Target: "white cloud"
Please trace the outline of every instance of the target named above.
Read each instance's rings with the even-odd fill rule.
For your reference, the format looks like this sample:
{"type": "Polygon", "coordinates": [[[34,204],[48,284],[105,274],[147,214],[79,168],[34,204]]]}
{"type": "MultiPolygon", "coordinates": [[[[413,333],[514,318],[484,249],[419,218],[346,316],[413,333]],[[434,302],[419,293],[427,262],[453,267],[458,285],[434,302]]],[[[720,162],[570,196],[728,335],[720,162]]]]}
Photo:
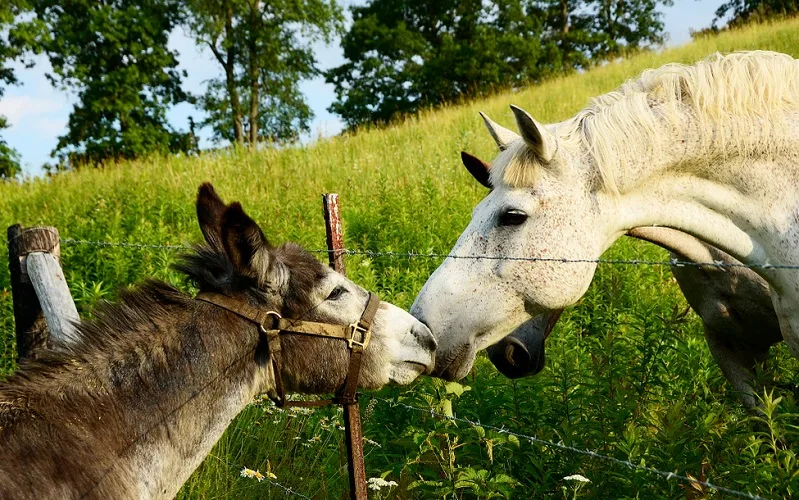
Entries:
{"type": "MultiPolygon", "coordinates": [[[[59,99],[53,96],[32,95],[10,95],[0,100],[0,113],[6,117],[12,126],[16,126],[24,124],[28,124],[33,121],[37,122],[41,121],[42,115],[63,115],[64,109],[68,107],[69,103],[66,99],[59,99]]],[[[51,120],[47,128],[51,128],[53,124],[51,120]]],[[[57,130],[62,129],[64,124],[62,123],[57,130]]]]}

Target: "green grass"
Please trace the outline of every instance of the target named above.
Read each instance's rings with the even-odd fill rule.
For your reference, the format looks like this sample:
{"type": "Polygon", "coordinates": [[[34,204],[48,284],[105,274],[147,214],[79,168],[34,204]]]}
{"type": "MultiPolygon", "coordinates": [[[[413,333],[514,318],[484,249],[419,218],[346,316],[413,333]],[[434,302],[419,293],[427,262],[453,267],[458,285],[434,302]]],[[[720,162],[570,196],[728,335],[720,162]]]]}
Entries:
{"type": "MultiPolygon", "coordinates": [[[[799,20],[777,24],[755,26],[659,53],[649,53],[491,99],[424,113],[391,127],[323,141],[310,147],[277,151],[214,153],[195,158],[159,158],[0,186],[0,224],[55,225],[65,238],[161,244],[193,243],[201,238],[194,216],[193,200],[199,183],[211,180],[226,200],[239,200],[276,243],[292,239],[314,250],[325,245],[319,194],[337,191],[341,196],[347,247],[361,250],[447,252],[469,220],[471,210],[485,193],[459,165],[462,148],[489,160],[496,151],[476,112],[482,109],[500,123],[511,125],[510,103],[519,104],[544,123],[570,117],[593,96],[608,91],[644,69],[675,61],[693,62],[716,50],[770,49],[799,56],[799,20]]],[[[462,387],[424,378],[409,387],[383,389],[378,395],[433,410],[452,406],[455,415],[668,471],[710,479],[713,483],[770,497],[790,497],[798,488],[796,457],[798,363],[782,345],[774,350],[768,377],[778,383],[767,416],[756,422],[749,418],[709,355],[697,316],[679,314],[687,307],[667,268],[653,266],[602,266],[584,299],[566,313],[548,343],[548,367],[536,378],[514,382],[501,378],[483,357],[462,387]]],[[[578,495],[599,498],[725,497],[621,466],[533,444],[383,403],[364,399],[365,435],[381,445],[366,444],[368,474],[398,481],[400,485],[383,496],[414,497],[572,497],[573,486],[562,478],[578,472],[592,480],[578,495]]],[[[346,484],[339,411],[325,408],[308,414],[277,411],[261,402],[245,410],[180,494],[187,498],[260,498],[284,495],[280,488],[238,476],[242,466],[275,473],[280,483],[317,498],[339,497],[346,484]]],[[[99,298],[113,298],[116,290],[150,275],[182,285],[182,278],[167,268],[176,252],[165,250],[63,245],[65,271],[81,314],[86,315],[99,298]]],[[[347,261],[350,277],[402,307],[408,307],[427,277],[439,265],[439,260],[352,257],[347,261]]],[[[13,371],[15,355],[9,276],[4,265],[0,269],[0,377],[13,371]]],[[[606,258],[666,259],[665,251],[625,239],[608,251],[606,258]]],[[[0,247],[0,260],[7,260],[5,242],[0,247]]]]}

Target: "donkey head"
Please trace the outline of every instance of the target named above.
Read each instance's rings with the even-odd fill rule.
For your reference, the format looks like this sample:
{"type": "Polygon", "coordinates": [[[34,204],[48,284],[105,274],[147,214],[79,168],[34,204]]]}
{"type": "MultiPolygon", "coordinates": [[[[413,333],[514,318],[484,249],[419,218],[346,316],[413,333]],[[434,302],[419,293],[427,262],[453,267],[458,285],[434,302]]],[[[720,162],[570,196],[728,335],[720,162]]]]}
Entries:
{"type": "MultiPolygon", "coordinates": [[[[244,211],[238,202],[225,205],[209,183],[200,187],[197,203],[199,224],[207,244],[198,248],[196,254],[188,256],[180,268],[197,282],[202,292],[215,292],[239,299],[256,308],[280,313],[284,318],[343,325],[357,323],[367,303],[368,292],[343,276],[325,266],[298,245],[291,243],[274,246],[268,241],[261,229],[244,211]]],[[[431,370],[436,343],[429,329],[406,312],[395,306],[382,302],[373,322],[371,340],[363,356],[359,384],[363,388],[376,388],[390,382],[407,384],[423,372],[431,370]]],[[[270,389],[275,375],[281,376],[288,391],[311,393],[332,392],[341,386],[347,375],[350,351],[343,340],[291,334],[281,335],[283,374],[268,374],[263,392],[270,389]]],[[[262,362],[263,369],[271,373],[271,362],[262,362]]]]}

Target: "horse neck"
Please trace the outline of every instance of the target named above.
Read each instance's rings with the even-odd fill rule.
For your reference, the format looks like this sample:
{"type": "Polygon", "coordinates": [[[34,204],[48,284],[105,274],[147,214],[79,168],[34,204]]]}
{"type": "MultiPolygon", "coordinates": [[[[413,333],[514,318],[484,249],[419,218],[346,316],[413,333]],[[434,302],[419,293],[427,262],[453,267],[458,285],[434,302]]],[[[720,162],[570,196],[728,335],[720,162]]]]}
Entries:
{"type": "Polygon", "coordinates": [[[795,186],[799,180],[799,172],[792,157],[797,151],[792,144],[799,144],[797,121],[788,120],[789,127],[779,133],[770,127],[772,145],[754,130],[749,138],[742,140],[733,133],[742,124],[727,123],[724,128],[711,133],[692,116],[687,113],[678,125],[661,123],[656,142],[630,141],[625,147],[633,149],[625,153],[637,160],[617,176],[620,197],[607,196],[609,232],[617,235],[630,228],[646,226],[665,226],[683,231],[711,244],[748,263],[782,260],[787,256],[777,254],[773,241],[764,236],[769,227],[792,225],[788,219],[799,201],[794,189],[786,190],[785,186],[795,186]]]}

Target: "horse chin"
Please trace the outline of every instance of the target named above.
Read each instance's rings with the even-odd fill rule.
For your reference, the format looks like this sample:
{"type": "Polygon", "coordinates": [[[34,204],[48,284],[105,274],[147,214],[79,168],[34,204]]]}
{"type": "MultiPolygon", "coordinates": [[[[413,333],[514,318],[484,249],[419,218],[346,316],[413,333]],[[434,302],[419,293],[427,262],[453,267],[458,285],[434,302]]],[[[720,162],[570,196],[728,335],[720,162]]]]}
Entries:
{"type": "Polygon", "coordinates": [[[450,381],[456,381],[466,377],[471,370],[473,366],[476,354],[475,343],[469,343],[463,345],[451,354],[437,357],[436,362],[436,367],[431,375],[440,378],[450,381]]]}

